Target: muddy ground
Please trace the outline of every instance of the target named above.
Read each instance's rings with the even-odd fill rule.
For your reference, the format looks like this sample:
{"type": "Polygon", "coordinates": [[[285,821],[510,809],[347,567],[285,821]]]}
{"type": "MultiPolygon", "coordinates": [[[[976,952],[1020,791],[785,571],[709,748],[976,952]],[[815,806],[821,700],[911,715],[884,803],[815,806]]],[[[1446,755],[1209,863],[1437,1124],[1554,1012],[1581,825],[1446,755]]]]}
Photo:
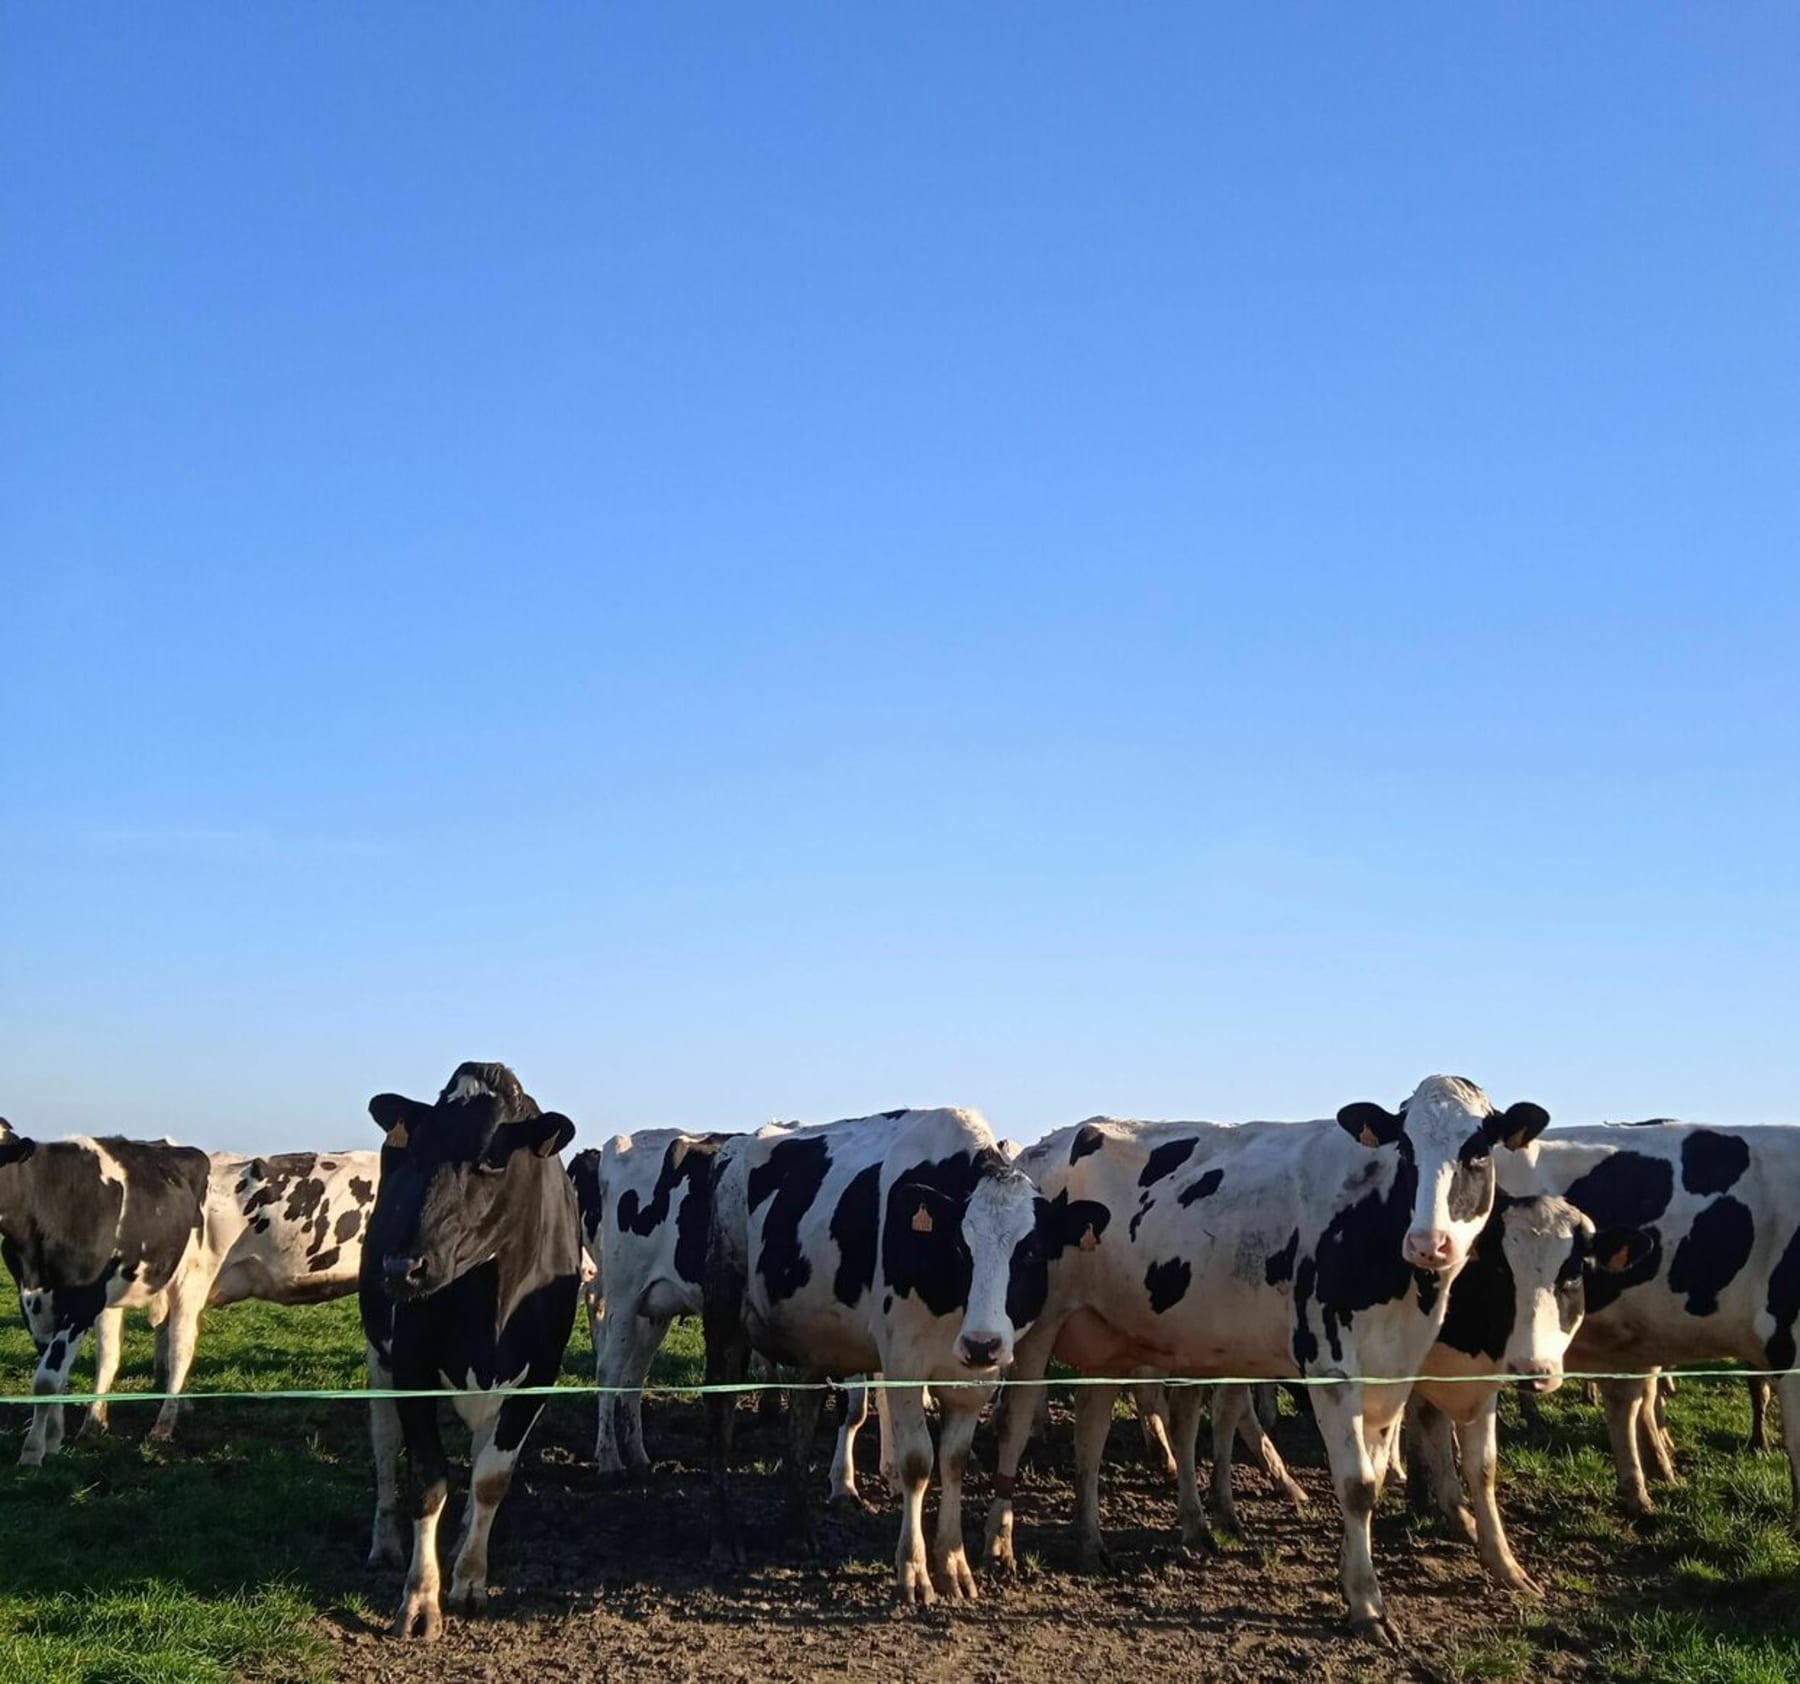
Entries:
{"type": "MultiPolygon", "coordinates": [[[[1562,1634],[1557,1605],[1567,1597],[1631,1596],[1631,1563],[1616,1552],[1545,1561],[1534,1547],[1533,1514],[1515,1504],[1508,1512],[1516,1553],[1552,1587],[1547,1603],[1523,1604],[1489,1584],[1469,1548],[1452,1543],[1435,1523],[1414,1522],[1391,1490],[1376,1521],[1376,1557],[1400,1647],[1387,1652],[1345,1634],[1336,1579],[1337,1527],[1321,1450],[1308,1422],[1285,1416],[1276,1437],[1313,1500],[1309,1514],[1292,1512],[1256,1470],[1238,1467],[1239,1504],[1255,1546],[1184,1561],[1175,1547],[1173,1486],[1141,1457],[1135,1426],[1116,1424],[1102,1503],[1114,1567],[1099,1576],[1078,1575],[1069,1531],[1070,1421],[1062,1409],[1017,1494],[1020,1578],[984,1581],[977,1604],[908,1611],[891,1605],[897,1508],[873,1470],[878,1444],[873,1422],[858,1447],[864,1491],[879,1507],[866,1517],[821,1513],[819,1560],[798,1564],[783,1546],[777,1481],[767,1473],[779,1449],[779,1424],[741,1414],[739,1483],[752,1565],[728,1578],[711,1573],[701,1408],[661,1401],[646,1408],[646,1437],[658,1464],[650,1484],[603,1490],[590,1463],[589,1415],[568,1406],[543,1422],[494,1532],[491,1609],[481,1620],[451,1619],[439,1644],[402,1647],[353,1614],[327,1622],[347,1684],[532,1680],[930,1680],[1207,1679],[1442,1680],[1487,1671],[1483,1657],[1528,1640],[1536,1678],[1559,1680],[1605,1676],[1579,1640],[1562,1634]],[[1579,1573],[1580,1593],[1554,1589],[1558,1572],[1579,1573]]],[[[992,1443],[983,1429],[965,1509],[971,1557],[978,1553],[992,1443]]],[[[398,1572],[365,1587],[384,1617],[399,1594],[398,1572]]],[[[818,1488],[830,1453],[828,1415],[817,1446],[818,1488]]]]}

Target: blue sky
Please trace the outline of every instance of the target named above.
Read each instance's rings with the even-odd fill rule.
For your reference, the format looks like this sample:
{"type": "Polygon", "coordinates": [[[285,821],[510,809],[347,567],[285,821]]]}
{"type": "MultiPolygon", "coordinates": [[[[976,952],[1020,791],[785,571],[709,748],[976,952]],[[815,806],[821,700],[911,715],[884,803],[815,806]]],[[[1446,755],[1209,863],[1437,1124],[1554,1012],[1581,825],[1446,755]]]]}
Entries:
{"type": "Polygon", "coordinates": [[[849,7],[434,7],[9,8],[0,30],[0,531],[9,632],[0,683],[0,1111],[31,1133],[105,1129],[256,1148],[371,1140],[370,1092],[432,1090],[461,1057],[503,1058],[591,1139],[644,1124],[734,1127],[911,1104],[972,1103],[1019,1139],[1090,1114],[1305,1117],[1451,1069],[1570,1121],[1670,1113],[1732,1121],[1797,1119],[1800,545],[1800,20],[1791,8],[849,7]]]}

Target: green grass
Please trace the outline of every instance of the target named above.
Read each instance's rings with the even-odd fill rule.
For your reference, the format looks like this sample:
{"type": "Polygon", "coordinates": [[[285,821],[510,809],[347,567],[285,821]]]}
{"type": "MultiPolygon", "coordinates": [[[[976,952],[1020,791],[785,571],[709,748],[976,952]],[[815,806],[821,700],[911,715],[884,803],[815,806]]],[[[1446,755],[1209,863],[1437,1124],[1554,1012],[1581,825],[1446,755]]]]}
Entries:
{"type": "MultiPolygon", "coordinates": [[[[333,1650],[327,1623],[383,1625],[388,1609],[370,1606],[363,1563],[372,1493],[365,1411],[354,1403],[198,1403],[184,1415],[175,1445],[144,1443],[153,1406],[116,1405],[112,1437],[77,1441],[38,1471],[13,1466],[26,1414],[11,1406],[0,1412],[0,1682],[27,1684],[328,1684],[333,1650]]],[[[1544,1402],[1542,1427],[1506,1431],[1502,1496],[1522,1559],[1558,1592],[1550,1614],[1524,1609],[1448,1657],[1456,1679],[1531,1679],[1551,1649],[1579,1657],[1587,1675],[1651,1684],[1753,1684],[1800,1679],[1800,1547],[1793,1534],[1785,1459],[1743,1453],[1748,1405],[1742,1384],[1687,1381],[1670,1406],[1683,1483],[1657,1492],[1659,1515],[1632,1521],[1617,1509],[1603,1421],[1572,1386],[1544,1402]]],[[[361,1342],[353,1300],[297,1311],[252,1304],[208,1313],[189,1391],[356,1388],[361,1382],[361,1342]]],[[[698,1325],[678,1324],[652,1370],[653,1387],[697,1384],[702,1368],[698,1325]]],[[[15,1315],[0,1317],[0,1392],[25,1392],[35,1355],[15,1315]]],[[[119,1390],[151,1389],[152,1338],[141,1324],[129,1328],[119,1390]]],[[[592,1378],[591,1344],[579,1326],[564,1365],[572,1381],[592,1378]]],[[[1420,1547],[1448,1548],[1440,1533],[1420,1547]]]]}

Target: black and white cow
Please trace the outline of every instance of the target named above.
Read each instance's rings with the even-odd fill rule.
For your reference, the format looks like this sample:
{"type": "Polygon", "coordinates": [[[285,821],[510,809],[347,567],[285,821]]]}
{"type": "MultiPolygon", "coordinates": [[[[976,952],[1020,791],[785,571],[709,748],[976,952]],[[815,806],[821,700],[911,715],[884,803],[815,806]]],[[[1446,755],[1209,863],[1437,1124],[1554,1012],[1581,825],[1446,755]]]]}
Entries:
{"type": "MultiPolygon", "coordinates": [[[[1370,1518],[1387,1471],[1390,1430],[1405,1402],[1404,1385],[1363,1386],[1362,1378],[1415,1375],[1438,1335],[1450,1286],[1491,1213],[1495,1192],[1494,1151],[1526,1145],[1549,1120],[1542,1108],[1522,1103],[1498,1113],[1478,1087],[1458,1077],[1432,1077],[1395,1113],[1370,1103],[1345,1106],[1334,1123],[1125,1124],[1099,1119],[1052,1136],[1019,1159],[1045,1199],[1098,1212],[1056,1272],[1044,1313],[1019,1347],[1016,1377],[1039,1379],[1052,1353],[1090,1375],[1121,1375],[1143,1365],[1170,1376],[1318,1377],[1342,1383],[1308,1389],[1325,1443],[1343,1519],[1342,1583],[1353,1628],[1385,1636],[1385,1612],[1371,1556],[1370,1518]]],[[[1098,1531],[1091,1499],[1111,1408],[1110,1387],[1083,1387],[1077,1398],[1077,1457],[1082,1529],[1098,1531]]],[[[1025,1427],[1008,1421],[987,1532],[990,1561],[1012,1566],[1012,1490],[1025,1427]]],[[[1192,1388],[1174,1388],[1174,1402],[1186,1408],[1192,1388]]]]}
{"type": "MultiPolygon", "coordinates": [[[[114,1138],[35,1142],[0,1121],[0,1252],[18,1287],[22,1312],[40,1356],[32,1388],[39,1395],[65,1394],[74,1362],[90,1329],[110,1316],[115,1368],[117,1316],[125,1307],[145,1307],[156,1324],[188,1330],[184,1338],[159,1340],[160,1388],[173,1394],[184,1381],[208,1280],[200,1258],[209,1162],[205,1152],[165,1142],[140,1142],[114,1138]]],[[[59,1448],[64,1434],[62,1405],[35,1406],[19,1460],[34,1467],[59,1448]]],[[[165,1438],[173,1428],[176,1404],[172,1396],[163,1406],[152,1436],[165,1438]]],[[[102,1360],[101,1392],[111,1383],[111,1371],[102,1360]]]]}
{"type": "MultiPolygon", "coordinates": [[[[1651,1124],[1557,1129],[1504,1172],[1508,1192],[1548,1192],[1564,1196],[1598,1225],[1643,1227],[1655,1241],[1625,1272],[1590,1286],[1587,1317],[1568,1357],[1575,1370],[1638,1369],[1731,1358],[1757,1369],[1792,1370],[1800,1337],[1800,1199],[1800,1127],[1774,1125],[1732,1130],[1663,1120],[1651,1124]]],[[[1639,1452],[1640,1435],[1658,1450],[1653,1388],[1630,1380],[1602,1385],[1621,1495],[1629,1508],[1648,1513],[1651,1503],[1639,1452]]],[[[1778,1379],[1784,1446],[1800,1481],[1800,1374],[1778,1379]]]]}
{"type": "Polygon", "coordinates": [[[581,1152],[569,1166],[579,1202],[584,1243],[598,1270],[592,1286],[599,1310],[594,1323],[596,1384],[603,1388],[632,1388],[625,1396],[603,1390],[599,1397],[595,1459],[602,1477],[617,1478],[649,1468],[642,1435],[641,1386],[674,1318],[702,1310],[713,1160],[728,1136],[662,1129],[617,1136],[600,1149],[581,1152]]]}
{"type": "MultiPolygon", "coordinates": [[[[952,1599],[975,1595],[961,1530],[961,1483],[975,1421],[992,1388],[941,1383],[997,1380],[1044,1301],[1047,1263],[1076,1238],[1068,1205],[1040,1200],[1028,1179],[1008,1165],[979,1114],[949,1109],[897,1111],[730,1143],[720,1156],[706,1310],[708,1381],[737,1379],[747,1345],[816,1378],[878,1372],[886,1379],[892,1451],[904,1500],[896,1559],[896,1590],[904,1601],[933,1602],[932,1566],[952,1599]],[[927,1560],[921,1510],[934,1459],[923,1394],[935,1381],[942,1418],[938,1454],[941,1488],[934,1563],[927,1560]]],[[[717,1554],[741,1558],[727,1480],[731,1410],[727,1399],[709,1397],[717,1554]]],[[[806,1533],[805,1464],[821,1393],[802,1390],[790,1401],[795,1430],[789,1461],[790,1518],[806,1533]]]]}
{"type": "MultiPolygon", "coordinates": [[[[385,1132],[379,1189],[364,1251],[358,1291],[372,1390],[453,1391],[454,1408],[473,1433],[471,1489],[448,1599],[451,1610],[475,1612],[485,1600],[489,1532],[523,1444],[543,1405],[539,1395],[508,1396],[513,1389],[553,1384],[574,1322],[581,1269],[581,1244],[575,1191],[557,1156],[573,1137],[574,1125],[560,1113],[543,1113],[504,1064],[463,1063],[432,1104],[384,1092],[370,1101],[370,1113],[385,1132]]],[[[396,1635],[436,1638],[442,1629],[437,1529],[447,1499],[448,1473],[434,1396],[371,1400],[371,1423],[378,1491],[370,1564],[399,1563],[398,1450],[403,1439],[416,1490],[411,1564],[393,1628],[396,1635]]]]}

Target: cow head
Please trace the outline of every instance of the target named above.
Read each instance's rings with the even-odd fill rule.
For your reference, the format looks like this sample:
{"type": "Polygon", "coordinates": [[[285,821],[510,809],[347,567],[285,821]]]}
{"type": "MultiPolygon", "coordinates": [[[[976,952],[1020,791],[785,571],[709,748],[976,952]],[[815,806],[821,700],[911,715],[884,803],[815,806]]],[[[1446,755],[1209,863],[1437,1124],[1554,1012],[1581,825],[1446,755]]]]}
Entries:
{"type": "Polygon", "coordinates": [[[1414,1175],[1414,1208],[1403,1245],[1404,1260],[1413,1267],[1440,1273],[1462,1264],[1491,1212],[1495,1194],[1494,1148],[1523,1149],[1549,1122],[1548,1113],[1538,1105],[1521,1101],[1498,1113],[1478,1086],[1459,1077],[1428,1077],[1396,1114],[1371,1101],[1346,1105],[1336,1119],[1351,1136],[1370,1149],[1395,1146],[1414,1175]]]}
{"type": "Polygon", "coordinates": [[[18,1134],[5,1118],[0,1118],[0,1167],[20,1161],[31,1156],[35,1149],[35,1142],[18,1134]]]}
{"type": "Polygon", "coordinates": [[[1502,1193],[1465,1266],[1453,1283],[1440,1341],[1456,1349],[1502,1366],[1507,1374],[1525,1380],[1529,1390],[1546,1394],[1561,1385],[1563,1359],[1585,1315],[1586,1283],[1597,1274],[1619,1274],[1647,1255],[1656,1242],[1653,1233],[1626,1227],[1599,1229],[1574,1205],[1557,1196],[1510,1197],[1502,1193]]]}
{"type": "Polygon", "coordinates": [[[510,1213],[517,1207],[532,1164],[557,1154],[573,1137],[574,1125],[559,1113],[543,1113],[504,1064],[460,1064],[435,1103],[429,1104],[387,1092],[370,1100],[369,1112],[385,1133],[380,1179],[366,1245],[378,1264],[388,1292],[396,1300],[418,1299],[438,1290],[496,1254],[510,1213]]]}
{"type": "Polygon", "coordinates": [[[954,1346],[963,1367],[976,1372],[1002,1370],[1012,1363],[1015,1343],[1042,1312],[1047,1296],[1049,1264],[1069,1246],[1094,1242],[1107,1225],[1109,1211],[1092,1201],[1045,1200],[1026,1176],[1010,1166],[1000,1152],[991,1147],[959,1162],[969,1167],[953,1176],[942,1173],[953,1164],[928,1166],[895,1187],[889,1206],[884,1246],[892,1277],[898,1263],[935,1314],[960,1312],[963,1319],[954,1346]]]}

